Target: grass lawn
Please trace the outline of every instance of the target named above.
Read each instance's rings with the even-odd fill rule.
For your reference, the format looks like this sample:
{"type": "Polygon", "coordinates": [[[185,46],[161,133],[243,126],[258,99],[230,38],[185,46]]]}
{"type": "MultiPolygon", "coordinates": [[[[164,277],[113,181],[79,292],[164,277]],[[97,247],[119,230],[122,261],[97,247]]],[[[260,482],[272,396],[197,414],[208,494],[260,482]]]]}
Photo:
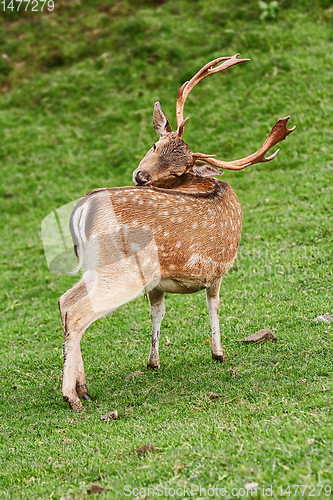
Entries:
{"type": "Polygon", "coordinates": [[[311,496],[328,499],[333,489],[333,323],[315,323],[312,318],[332,310],[333,120],[333,9],[330,1],[281,0],[277,9],[254,1],[198,0],[72,1],[56,0],[53,13],[13,13],[0,11],[0,124],[1,128],[0,227],[0,337],[1,341],[0,466],[0,499],[84,499],[92,482],[107,488],[99,498],[118,499],[138,488],[129,498],[146,498],[148,487],[174,488],[226,488],[226,499],[241,495],[246,483],[258,483],[256,498],[267,498],[262,489],[272,487],[272,498],[311,496]],[[186,105],[185,116],[190,116],[184,138],[191,148],[227,160],[240,158],[257,150],[278,118],[291,114],[289,125],[298,129],[281,144],[281,152],[273,162],[256,165],[241,172],[225,172],[222,179],[232,185],[243,207],[243,232],[237,263],[222,280],[220,317],[222,342],[230,360],[223,365],[211,361],[209,320],[204,293],[165,296],[167,312],[161,328],[161,369],[153,372],[145,370],[151,340],[149,307],[143,296],[89,327],[81,342],[89,390],[94,399],[82,413],[73,413],[61,399],[62,331],[57,300],[78,278],[51,274],[47,267],[40,238],[40,222],[53,210],[80,197],[93,188],[132,185],[132,171],[157,138],[152,126],[153,103],[158,99],[174,128],[178,87],[210,59],[238,52],[252,61],[206,79],[192,93],[186,105]],[[260,345],[242,345],[234,341],[269,326],[279,341],[260,345]],[[151,442],[161,453],[134,454],[134,449],[151,442]],[[99,417],[117,408],[120,419],[103,423],[99,417]],[[126,381],[126,375],[140,369],[145,375],[126,381]],[[220,393],[220,400],[207,400],[208,392],[220,393]]]}

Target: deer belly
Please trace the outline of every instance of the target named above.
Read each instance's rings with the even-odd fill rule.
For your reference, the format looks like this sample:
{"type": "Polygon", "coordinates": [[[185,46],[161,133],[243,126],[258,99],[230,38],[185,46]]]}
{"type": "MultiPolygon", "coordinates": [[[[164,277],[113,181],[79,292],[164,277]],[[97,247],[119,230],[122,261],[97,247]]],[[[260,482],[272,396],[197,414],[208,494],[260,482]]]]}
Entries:
{"type": "Polygon", "coordinates": [[[199,282],[195,279],[182,278],[178,279],[172,278],[162,278],[159,283],[156,287],[156,289],[162,291],[166,293],[172,293],[185,294],[194,293],[203,289],[206,288],[206,285],[199,282]]]}

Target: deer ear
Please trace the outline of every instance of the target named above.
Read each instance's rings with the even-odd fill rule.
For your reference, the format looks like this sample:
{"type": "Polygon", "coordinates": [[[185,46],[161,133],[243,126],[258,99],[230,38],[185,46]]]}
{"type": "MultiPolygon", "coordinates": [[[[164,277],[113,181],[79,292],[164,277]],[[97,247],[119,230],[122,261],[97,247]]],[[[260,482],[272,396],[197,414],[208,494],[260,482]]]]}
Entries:
{"type": "Polygon", "coordinates": [[[153,125],[156,132],[162,137],[173,131],[172,130],[170,124],[161,107],[159,102],[156,102],[154,107],[153,120],[153,125]]]}
{"type": "Polygon", "coordinates": [[[225,172],[216,168],[201,161],[197,160],[188,172],[198,176],[205,177],[210,177],[214,176],[221,175],[225,172]]]}

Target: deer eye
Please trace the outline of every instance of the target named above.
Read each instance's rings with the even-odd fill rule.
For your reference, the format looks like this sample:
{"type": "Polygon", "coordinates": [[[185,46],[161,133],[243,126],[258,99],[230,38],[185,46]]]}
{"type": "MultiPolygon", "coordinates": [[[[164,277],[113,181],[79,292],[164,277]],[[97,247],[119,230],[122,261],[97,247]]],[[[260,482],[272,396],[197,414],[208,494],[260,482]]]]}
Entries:
{"type": "Polygon", "coordinates": [[[156,150],[156,144],[154,144],[152,148],[154,153],[156,150]]]}

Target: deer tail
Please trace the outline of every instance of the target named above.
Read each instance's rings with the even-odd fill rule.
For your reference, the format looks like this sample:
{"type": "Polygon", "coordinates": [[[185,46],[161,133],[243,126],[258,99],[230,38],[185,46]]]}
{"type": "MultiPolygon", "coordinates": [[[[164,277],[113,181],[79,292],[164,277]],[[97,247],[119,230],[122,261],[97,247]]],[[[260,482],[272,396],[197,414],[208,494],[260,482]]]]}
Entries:
{"type": "Polygon", "coordinates": [[[85,227],[86,204],[80,202],[85,198],[82,198],[78,203],[74,209],[71,215],[69,226],[74,246],[74,252],[78,259],[78,265],[68,274],[74,275],[78,273],[82,268],[84,264],[85,260],[85,241],[86,241],[84,229],[85,227]]]}

